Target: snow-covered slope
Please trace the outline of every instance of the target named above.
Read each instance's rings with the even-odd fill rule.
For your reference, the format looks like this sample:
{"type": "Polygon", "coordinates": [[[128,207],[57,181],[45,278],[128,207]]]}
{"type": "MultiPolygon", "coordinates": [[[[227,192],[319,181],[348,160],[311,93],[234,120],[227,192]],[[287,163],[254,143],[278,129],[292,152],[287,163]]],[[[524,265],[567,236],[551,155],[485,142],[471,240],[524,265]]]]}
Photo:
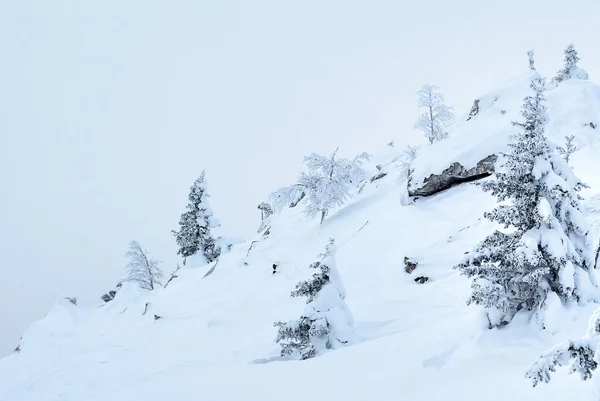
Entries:
{"type": "MultiPolygon", "coordinates": [[[[230,252],[223,254],[213,273],[204,277],[211,265],[185,269],[165,288],[150,293],[125,284],[113,301],[90,311],[60,300],[44,319],[29,327],[21,342],[21,351],[0,360],[0,400],[20,401],[71,400],[228,400],[346,400],[350,401],[433,400],[588,400],[591,385],[561,371],[550,384],[533,389],[523,374],[540,352],[565,338],[581,336],[594,305],[556,312],[542,332],[519,316],[504,329],[487,330],[478,308],[466,306],[470,283],[452,268],[467,250],[496,228],[481,215],[493,207],[495,200],[471,183],[458,186],[402,208],[397,177],[392,173],[367,185],[353,201],[327,218],[323,224],[305,218],[299,205],[274,218],[268,239],[255,238],[234,246],[230,252]],[[308,265],[315,260],[331,236],[338,241],[337,265],[347,292],[347,303],[353,314],[359,343],[306,361],[279,361],[273,321],[297,318],[304,308],[303,300],[288,295],[298,281],[311,275],[308,265]],[[419,258],[418,268],[411,274],[404,273],[403,257],[419,258]],[[416,276],[430,277],[424,285],[414,282],[416,276]],[[278,274],[272,274],[271,264],[279,260],[278,274]],[[248,252],[252,240],[258,240],[248,252]]],[[[510,81],[503,89],[481,98],[479,115],[470,121],[458,123],[449,139],[423,149],[415,163],[415,173],[423,177],[446,167],[452,160],[471,165],[489,154],[504,150],[531,77],[527,75],[510,81]]],[[[549,137],[559,143],[564,135],[575,134],[580,151],[573,156],[576,172],[592,186],[587,195],[594,196],[600,186],[596,174],[599,131],[583,124],[600,121],[600,88],[588,81],[569,81],[548,92],[549,137]]],[[[384,164],[399,155],[398,150],[387,146],[373,164],[384,164]]]]}
{"type": "MultiPolygon", "coordinates": [[[[458,162],[468,169],[476,166],[477,162],[492,154],[500,154],[508,151],[509,136],[514,132],[513,121],[521,121],[521,107],[524,97],[531,93],[529,82],[539,74],[535,71],[530,71],[507,82],[495,91],[479,97],[479,113],[469,120],[467,115],[461,116],[451,128],[449,138],[421,149],[419,156],[414,164],[412,187],[422,186],[423,179],[432,174],[439,174],[454,162],[458,162]]],[[[549,140],[558,146],[564,145],[566,135],[575,135],[576,147],[582,147],[595,143],[600,134],[600,87],[592,82],[580,80],[566,80],[558,87],[548,83],[547,97],[548,119],[546,134],[549,140]],[[590,121],[597,129],[590,126],[590,121]]]]}

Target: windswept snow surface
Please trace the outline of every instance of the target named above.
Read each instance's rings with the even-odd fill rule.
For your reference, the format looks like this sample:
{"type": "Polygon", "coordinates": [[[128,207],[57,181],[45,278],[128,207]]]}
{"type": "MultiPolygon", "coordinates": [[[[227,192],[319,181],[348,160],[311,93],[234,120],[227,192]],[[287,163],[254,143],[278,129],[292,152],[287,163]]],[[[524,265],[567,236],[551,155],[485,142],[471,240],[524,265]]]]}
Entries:
{"type": "MultiPolygon", "coordinates": [[[[166,289],[150,292],[125,284],[113,301],[93,309],[78,308],[67,301],[58,301],[45,318],[31,326],[24,334],[20,351],[0,360],[0,401],[124,401],[139,400],[268,401],[343,400],[347,401],[516,400],[592,400],[592,384],[559,370],[550,384],[533,388],[523,375],[539,353],[567,338],[579,338],[586,330],[588,317],[597,305],[581,307],[552,304],[548,311],[548,330],[542,331],[524,315],[518,315],[509,326],[489,331],[479,308],[466,306],[470,282],[452,268],[469,249],[497,227],[482,217],[483,212],[491,209],[496,201],[472,183],[460,185],[429,198],[422,198],[404,207],[400,206],[400,189],[395,173],[368,184],[354,200],[328,217],[323,224],[305,218],[302,204],[275,217],[268,239],[255,238],[233,246],[230,252],[224,252],[213,273],[204,277],[212,265],[184,268],[166,289]],[[357,343],[306,361],[280,361],[274,321],[296,319],[306,307],[303,299],[288,296],[296,283],[314,273],[308,268],[332,236],[338,245],[337,266],[347,293],[346,302],[353,315],[357,343]],[[404,272],[403,256],[420,260],[412,275],[404,272]],[[413,281],[418,276],[430,277],[424,285],[413,281]],[[279,260],[278,273],[272,274],[271,264],[279,260]],[[259,240],[248,254],[251,240],[259,240]]],[[[415,163],[421,177],[453,160],[468,164],[504,148],[523,98],[527,93],[528,77],[519,77],[494,94],[482,97],[480,114],[453,131],[450,138],[424,149],[415,163]]],[[[598,138],[600,131],[582,125],[600,115],[599,88],[589,82],[572,80],[548,91],[551,139],[573,134],[581,150],[572,155],[577,174],[594,186],[586,192],[593,197],[597,194],[598,138]]],[[[388,147],[372,163],[385,164],[400,155],[400,149],[388,147]]]]}

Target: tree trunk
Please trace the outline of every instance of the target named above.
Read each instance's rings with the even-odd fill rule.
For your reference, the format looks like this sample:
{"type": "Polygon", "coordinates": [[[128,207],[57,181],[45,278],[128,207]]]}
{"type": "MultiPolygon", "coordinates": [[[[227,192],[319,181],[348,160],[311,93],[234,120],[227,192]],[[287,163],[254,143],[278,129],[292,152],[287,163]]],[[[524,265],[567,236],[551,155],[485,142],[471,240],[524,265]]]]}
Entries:
{"type": "Polygon", "coordinates": [[[324,210],[322,210],[321,215],[320,223],[321,225],[324,220],[326,213],[326,211],[324,210]]]}

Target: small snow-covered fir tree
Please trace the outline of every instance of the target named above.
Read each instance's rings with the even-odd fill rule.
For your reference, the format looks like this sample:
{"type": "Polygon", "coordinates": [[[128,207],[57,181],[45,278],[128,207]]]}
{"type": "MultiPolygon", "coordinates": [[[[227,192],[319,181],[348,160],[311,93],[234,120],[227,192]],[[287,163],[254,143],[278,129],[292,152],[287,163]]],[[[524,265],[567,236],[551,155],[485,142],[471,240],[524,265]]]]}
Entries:
{"type": "Polygon", "coordinates": [[[150,258],[148,251],[143,248],[137,241],[130,241],[129,245],[129,249],[125,256],[131,258],[126,266],[127,277],[124,281],[134,282],[139,284],[140,287],[147,290],[154,290],[156,285],[162,285],[163,273],[159,266],[160,262],[154,259],[150,258]]]}
{"type": "Polygon", "coordinates": [[[534,61],[534,52],[531,48],[527,53],[528,54],[529,64],[529,69],[531,70],[535,70],[534,61]]]}
{"type": "Polygon", "coordinates": [[[600,309],[597,309],[590,318],[586,335],[580,339],[575,341],[569,340],[558,344],[554,347],[540,355],[526,373],[526,377],[531,379],[534,387],[540,383],[548,383],[551,378],[551,374],[556,371],[556,368],[570,364],[570,369],[569,373],[579,373],[583,380],[589,380],[598,366],[598,362],[595,355],[599,355],[600,347],[600,309]]]}
{"type": "Polygon", "coordinates": [[[439,87],[432,85],[425,85],[418,91],[419,99],[419,106],[427,110],[420,115],[414,126],[415,129],[419,129],[428,139],[430,144],[443,139],[448,136],[446,129],[454,118],[453,109],[445,105],[443,96],[438,92],[439,87]]]}
{"type": "Polygon", "coordinates": [[[345,159],[336,159],[337,149],[328,157],[322,156],[314,153],[304,158],[308,171],[302,173],[299,179],[299,184],[306,189],[308,196],[308,202],[306,210],[306,214],[312,218],[319,216],[321,224],[331,208],[345,205],[348,199],[352,197],[351,189],[357,187],[360,182],[366,178],[366,173],[362,166],[363,161],[369,160],[370,156],[364,152],[351,160],[345,159]]]}
{"type": "Polygon", "coordinates": [[[218,227],[207,199],[209,196],[206,191],[205,172],[203,171],[199,177],[190,188],[190,192],[188,197],[189,201],[186,212],[182,214],[179,223],[180,227],[179,231],[173,231],[179,248],[178,254],[184,258],[184,264],[187,257],[194,255],[200,250],[209,264],[220,256],[221,250],[215,243],[215,239],[212,235],[211,230],[213,228],[218,227]]]}
{"type": "Polygon", "coordinates": [[[282,347],[281,356],[297,355],[301,359],[307,359],[315,356],[329,349],[336,349],[356,342],[352,328],[354,319],[345,302],[345,291],[335,265],[335,255],[336,249],[334,240],[331,238],[324,254],[319,255],[320,260],[311,264],[310,268],[319,269],[309,280],[299,282],[291,293],[291,297],[307,297],[307,305],[304,312],[299,319],[286,322],[275,322],[278,332],[276,340],[282,347]]]}
{"type": "Polygon", "coordinates": [[[593,255],[589,240],[589,227],[580,209],[578,192],[583,186],[566,162],[549,148],[544,132],[546,117],[544,102],[544,81],[537,77],[531,84],[534,94],[526,98],[522,109],[523,123],[513,123],[520,128],[510,145],[512,149],[503,165],[504,171],[497,171],[495,179],[482,183],[483,190],[496,196],[502,204],[484,217],[513,229],[508,232],[495,232],[474,248],[456,268],[472,279],[472,292],[469,302],[485,306],[491,327],[507,324],[519,310],[541,312],[550,293],[555,293],[562,302],[575,301],[586,302],[591,295],[592,282],[589,273],[593,255]]]}
{"type": "Polygon", "coordinates": [[[573,143],[575,138],[574,134],[569,136],[565,136],[565,147],[560,147],[560,146],[556,148],[558,152],[562,155],[566,162],[569,163],[570,159],[570,157],[574,152],[578,150],[574,144],[573,143]]]}
{"type": "Polygon", "coordinates": [[[573,44],[570,44],[567,48],[564,53],[564,65],[563,69],[559,70],[553,80],[557,84],[563,81],[571,79],[577,79],[586,80],[590,77],[587,72],[581,68],[576,65],[580,59],[576,50],[573,44]]]}

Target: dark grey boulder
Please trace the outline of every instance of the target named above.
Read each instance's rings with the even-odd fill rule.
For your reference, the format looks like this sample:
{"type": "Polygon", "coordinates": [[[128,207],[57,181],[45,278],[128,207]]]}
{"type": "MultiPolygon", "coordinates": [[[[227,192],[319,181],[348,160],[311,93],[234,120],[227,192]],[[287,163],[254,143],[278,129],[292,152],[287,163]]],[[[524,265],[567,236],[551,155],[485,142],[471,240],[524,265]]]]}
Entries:
{"type": "Polygon", "coordinates": [[[413,185],[413,189],[409,189],[409,196],[429,196],[447,189],[457,184],[473,181],[490,176],[494,171],[494,165],[497,160],[497,156],[493,154],[479,161],[475,167],[467,169],[458,162],[454,162],[446,169],[439,174],[432,174],[428,177],[424,179],[421,185],[413,185]]]}

